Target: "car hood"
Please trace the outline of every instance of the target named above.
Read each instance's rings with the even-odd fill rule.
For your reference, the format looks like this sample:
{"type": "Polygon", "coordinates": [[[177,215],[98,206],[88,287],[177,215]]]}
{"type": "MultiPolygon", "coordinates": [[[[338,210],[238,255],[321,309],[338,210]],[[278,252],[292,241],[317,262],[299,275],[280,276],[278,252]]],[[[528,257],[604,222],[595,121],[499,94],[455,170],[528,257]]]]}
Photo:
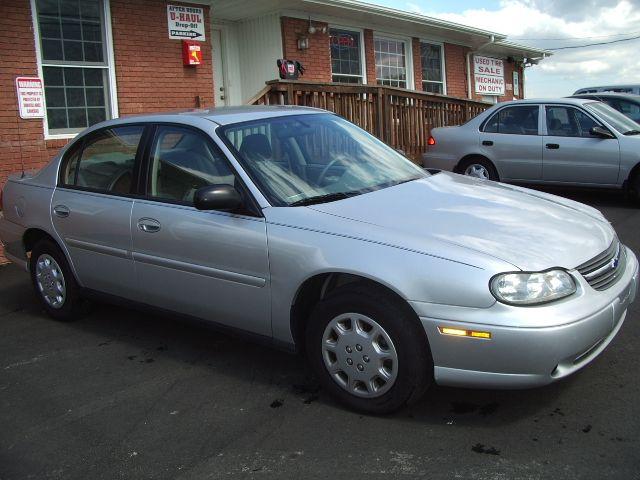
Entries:
{"type": "MultiPolygon", "coordinates": [[[[605,250],[614,239],[615,233],[610,225],[597,210],[577,202],[524,188],[442,172],[429,177],[343,200],[309,207],[319,212],[384,228],[402,244],[405,238],[422,239],[433,248],[434,240],[484,254],[509,263],[523,271],[535,271],[555,267],[574,268],[605,250]]],[[[441,251],[430,254],[442,255],[441,251]]]]}

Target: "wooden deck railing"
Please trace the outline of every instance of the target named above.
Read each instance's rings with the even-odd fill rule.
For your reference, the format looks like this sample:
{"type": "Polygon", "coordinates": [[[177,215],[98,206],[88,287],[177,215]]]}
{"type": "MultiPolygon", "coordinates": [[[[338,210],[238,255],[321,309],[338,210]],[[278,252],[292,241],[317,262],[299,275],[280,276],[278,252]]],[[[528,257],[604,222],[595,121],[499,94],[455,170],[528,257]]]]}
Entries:
{"type": "Polygon", "coordinates": [[[266,87],[246,103],[256,105],[295,105],[321,108],[338,114],[378,137],[393,147],[402,151],[409,157],[419,162],[421,156],[426,150],[431,128],[443,126],[459,125],[472,118],[492,105],[486,103],[390,87],[367,85],[354,85],[331,83],[321,83],[298,81],[275,80],[266,83],[266,87]]]}

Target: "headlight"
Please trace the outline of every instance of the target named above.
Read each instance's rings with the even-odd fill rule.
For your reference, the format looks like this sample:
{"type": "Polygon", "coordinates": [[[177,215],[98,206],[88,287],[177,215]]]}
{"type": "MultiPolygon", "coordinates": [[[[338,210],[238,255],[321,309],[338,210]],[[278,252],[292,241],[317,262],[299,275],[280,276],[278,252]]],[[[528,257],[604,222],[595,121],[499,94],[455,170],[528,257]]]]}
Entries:
{"type": "Polygon", "coordinates": [[[494,276],[490,283],[491,292],[498,301],[509,304],[518,305],[534,305],[548,302],[568,296],[576,292],[576,284],[572,276],[563,270],[550,270],[545,272],[531,273],[505,273],[494,276]]]}

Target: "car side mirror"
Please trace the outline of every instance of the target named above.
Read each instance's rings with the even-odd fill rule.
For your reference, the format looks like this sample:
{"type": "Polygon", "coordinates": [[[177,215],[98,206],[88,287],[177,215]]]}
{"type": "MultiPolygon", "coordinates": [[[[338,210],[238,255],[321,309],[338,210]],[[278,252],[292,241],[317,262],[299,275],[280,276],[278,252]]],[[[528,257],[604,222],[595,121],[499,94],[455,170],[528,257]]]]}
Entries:
{"type": "Polygon", "coordinates": [[[233,186],[224,184],[218,184],[200,188],[195,192],[194,199],[194,205],[196,209],[204,211],[218,210],[219,211],[231,212],[239,209],[243,204],[242,196],[233,186]]]}
{"type": "Polygon", "coordinates": [[[589,131],[590,135],[605,139],[612,139],[616,137],[608,130],[603,127],[599,126],[594,126],[589,131]]]}

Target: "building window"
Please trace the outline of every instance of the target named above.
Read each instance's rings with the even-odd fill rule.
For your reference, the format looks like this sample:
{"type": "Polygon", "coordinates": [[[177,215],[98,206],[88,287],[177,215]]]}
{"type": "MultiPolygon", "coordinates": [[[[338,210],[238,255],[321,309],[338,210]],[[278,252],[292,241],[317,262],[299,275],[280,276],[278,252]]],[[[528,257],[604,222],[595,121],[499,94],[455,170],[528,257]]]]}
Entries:
{"type": "Polygon", "coordinates": [[[407,88],[407,66],[404,41],[384,38],[374,38],[374,47],[376,63],[377,84],[403,88],[407,88]]]}
{"type": "Polygon", "coordinates": [[[422,89],[426,92],[440,94],[445,94],[444,83],[444,69],[443,60],[444,58],[442,45],[427,43],[421,43],[420,45],[422,72],[422,89]]]}
{"type": "Polygon", "coordinates": [[[105,37],[104,6],[102,0],[35,0],[41,57],[41,62],[46,101],[48,134],[71,134],[76,133],[89,126],[111,117],[109,82],[109,68],[105,37]]]}
{"type": "Polygon", "coordinates": [[[346,83],[363,83],[363,73],[361,55],[361,38],[360,33],[356,32],[337,29],[330,29],[331,62],[332,66],[332,81],[346,83]]]}

